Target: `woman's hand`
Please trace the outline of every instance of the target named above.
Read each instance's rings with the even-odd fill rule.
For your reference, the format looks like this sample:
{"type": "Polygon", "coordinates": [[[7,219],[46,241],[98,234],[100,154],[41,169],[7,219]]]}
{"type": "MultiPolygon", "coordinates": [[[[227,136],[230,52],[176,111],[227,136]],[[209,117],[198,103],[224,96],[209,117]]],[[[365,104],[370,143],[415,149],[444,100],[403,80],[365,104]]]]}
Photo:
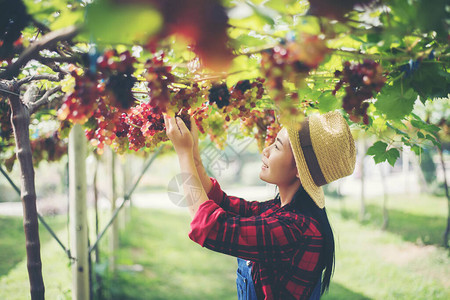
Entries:
{"type": "Polygon", "coordinates": [[[190,116],[191,129],[190,130],[191,133],[193,138],[193,144],[194,150],[197,149],[198,149],[199,137],[198,131],[199,131],[194,118],[192,117],[194,116],[190,116]]]}
{"type": "Polygon", "coordinates": [[[192,154],[194,145],[194,141],[193,136],[181,118],[177,117],[170,117],[163,113],[166,129],[166,133],[170,140],[171,140],[178,155],[182,155],[188,153],[192,154]]]}

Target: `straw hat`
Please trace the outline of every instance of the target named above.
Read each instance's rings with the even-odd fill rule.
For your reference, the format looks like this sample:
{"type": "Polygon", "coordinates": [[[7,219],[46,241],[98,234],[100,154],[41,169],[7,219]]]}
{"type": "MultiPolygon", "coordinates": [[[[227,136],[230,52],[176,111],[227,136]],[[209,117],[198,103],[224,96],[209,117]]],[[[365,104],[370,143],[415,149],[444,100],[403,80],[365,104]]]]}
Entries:
{"type": "Polygon", "coordinates": [[[294,156],[301,183],[306,191],[311,197],[320,209],[325,206],[324,194],[321,186],[353,173],[356,157],[355,144],[348,125],[346,121],[338,111],[334,111],[322,115],[316,114],[310,116],[300,123],[288,125],[287,129],[291,146],[294,156]]]}

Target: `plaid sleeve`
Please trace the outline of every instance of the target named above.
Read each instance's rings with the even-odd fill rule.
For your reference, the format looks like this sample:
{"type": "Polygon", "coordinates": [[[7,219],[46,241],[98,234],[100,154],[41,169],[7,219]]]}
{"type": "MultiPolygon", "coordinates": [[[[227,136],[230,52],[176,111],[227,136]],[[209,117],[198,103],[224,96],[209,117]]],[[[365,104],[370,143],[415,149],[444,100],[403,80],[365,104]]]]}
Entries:
{"type": "Polygon", "coordinates": [[[221,188],[218,182],[214,177],[210,177],[212,183],[212,187],[210,191],[207,195],[209,199],[211,199],[220,206],[223,210],[242,216],[247,217],[259,214],[261,212],[261,208],[264,206],[264,202],[254,201],[248,201],[238,197],[232,196],[228,196],[221,188]]]}
{"type": "Polygon", "coordinates": [[[287,213],[282,213],[279,215],[267,217],[258,216],[244,217],[228,213],[211,200],[208,200],[200,205],[199,209],[191,223],[191,230],[189,234],[190,238],[201,245],[214,251],[223,253],[257,262],[273,263],[288,260],[298,243],[304,233],[297,225],[301,221],[292,216],[287,213]]]}

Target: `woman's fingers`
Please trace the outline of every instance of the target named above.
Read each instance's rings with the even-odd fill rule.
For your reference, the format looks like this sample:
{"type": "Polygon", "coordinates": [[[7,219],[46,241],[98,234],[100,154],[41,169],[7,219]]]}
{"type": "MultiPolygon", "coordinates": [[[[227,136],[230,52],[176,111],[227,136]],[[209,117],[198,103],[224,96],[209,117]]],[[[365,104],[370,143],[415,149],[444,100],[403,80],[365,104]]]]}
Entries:
{"type": "Polygon", "coordinates": [[[176,117],[176,122],[179,129],[181,133],[181,134],[185,134],[189,133],[189,130],[182,119],[180,117],[176,117]]]}

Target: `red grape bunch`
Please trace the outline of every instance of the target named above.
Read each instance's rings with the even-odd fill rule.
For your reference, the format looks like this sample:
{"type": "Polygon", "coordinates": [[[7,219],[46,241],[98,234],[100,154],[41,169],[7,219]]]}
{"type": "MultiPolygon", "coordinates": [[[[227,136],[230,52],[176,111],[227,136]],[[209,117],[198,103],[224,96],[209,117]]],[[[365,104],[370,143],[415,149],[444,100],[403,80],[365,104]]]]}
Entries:
{"type": "Polygon", "coordinates": [[[244,118],[250,113],[252,109],[256,107],[256,101],[262,98],[264,91],[263,83],[265,79],[257,78],[254,82],[250,82],[250,80],[242,80],[238,82],[229,90],[225,83],[221,84],[214,84],[209,91],[209,103],[211,104],[216,103],[217,106],[225,116],[225,120],[228,122],[240,118],[244,118]]]}
{"type": "Polygon", "coordinates": [[[317,68],[329,51],[325,44],[325,41],[316,36],[303,34],[297,40],[288,42],[278,45],[271,49],[262,52],[262,56],[261,65],[263,74],[267,78],[266,85],[270,94],[276,103],[283,101],[287,93],[285,90],[285,81],[293,82],[297,88],[304,84],[304,80],[308,75],[310,70],[317,68]]]}
{"type": "Polygon", "coordinates": [[[106,99],[110,105],[116,107],[120,110],[128,110],[136,101],[132,93],[132,89],[137,80],[133,75],[135,69],[133,65],[137,60],[131,55],[129,51],[125,51],[119,55],[115,50],[109,50],[97,59],[97,67],[105,81],[105,91],[106,99]]]}
{"type": "Polygon", "coordinates": [[[239,118],[244,118],[250,114],[252,110],[256,107],[257,100],[261,99],[264,93],[264,86],[263,88],[264,79],[258,77],[253,83],[248,80],[242,80],[235,84],[231,89],[230,96],[232,100],[231,105],[227,106],[223,111],[223,113],[227,114],[226,121],[235,120],[239,118]]]}
{"type": "Polygon", "coordinates": [[[116,125],[116,129],[115,133],[117,137],[116,142],[116,151],[123,152],[127,147],[131,150],[137,151],[144,147],[155,147],[159,142],[167,140],[167,137],[165,133],[165,127],[161,108],[157,106],[152,106],[148,103],[142,103],[131,108],[128,113],[122,113],[116,125]]]}
{"type": "Polygon", "coordinates": [[[280,128],[273,110],[266,110],[262,111],[256,110],[252,110],[249,115],[249,116],[241,120],[241,128],[244,134],[248,136],[253,136],[257,141],[259,150],[262,151],[265,146],[273,141],[277,134],[280,128]]]}
{"type": "Polygon", "coordinates": [[[335,94],[341,87],[345,85],[345,90],[346,94],[343,99],[343,107],[349,115],[351,120],[358,123],[363,116],[363,123],[367,125],[369,122],[369,118],[367,114],[367,109],[369,106],[369,102],[365,101],[373,97],[375,92],[376,93],[380,92],[386,81],[386,78],[380,65],[372,60],[364,60],[364,62],[358,64],[347,62],[344,63],[344,69],[341,71],[336,71],[335,76],[341,79],[336,85],[333,94],[335,94]]]}
{"type": "Polygon", "coordinates": [[[69,120],[75,123],[84,123],[91,117],[98,106],[98,102],[102,94],[98,87],[98,75],[90,72],[87,72],[81,75],[75,70],[70,74],[75,80],[75,84],[74,91],[68,95],[57,113],[60,120],[69,120]]]}
{"type": "Polygon", "coordinates": [[[171,91],[169,85],[173,83],[175,79],[174,75],[170,72],[172,67],[168,66],[165,66],[163,61],[164,57],[164,53],[158,56],[156,54],[153,58],[148,60],[145,65],[146,69],[146,73],[144,75],[148,83],[148,86],[150,90],[149,94],[150,100],[150,105],[155,106],[159,106],[163,112],[166,112],[166,108],[170,101],[171,91]]]}

